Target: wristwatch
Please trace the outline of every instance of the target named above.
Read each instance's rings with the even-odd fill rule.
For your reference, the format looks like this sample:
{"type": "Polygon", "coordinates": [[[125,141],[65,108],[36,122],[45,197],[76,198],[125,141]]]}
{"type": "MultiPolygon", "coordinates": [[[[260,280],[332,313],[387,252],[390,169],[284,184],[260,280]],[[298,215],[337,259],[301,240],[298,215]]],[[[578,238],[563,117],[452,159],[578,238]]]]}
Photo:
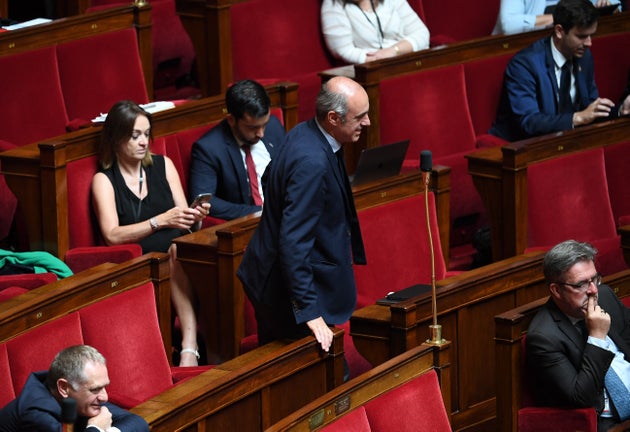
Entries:
{"type": "Polygon", "coordinates": [[[151,228],[153,231],[157,231],[159,229],[159,225],[156,218],[154,217],[153,217],[149,220],[151,228]]]}

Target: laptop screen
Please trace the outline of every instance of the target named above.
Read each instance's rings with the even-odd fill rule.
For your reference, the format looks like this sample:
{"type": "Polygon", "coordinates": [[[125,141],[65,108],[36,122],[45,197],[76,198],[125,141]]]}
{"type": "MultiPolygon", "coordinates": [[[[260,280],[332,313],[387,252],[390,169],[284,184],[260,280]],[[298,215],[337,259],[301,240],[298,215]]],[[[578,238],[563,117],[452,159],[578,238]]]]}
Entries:
{"type": "Polygon", "coordinates": [[[362,150],[354,175],[350,177],[351,186],[356,186],[377,180],[397,175],[399,174],[408,148],[410,140],[405,140],[394,143],[370,148],[362,150]]]}

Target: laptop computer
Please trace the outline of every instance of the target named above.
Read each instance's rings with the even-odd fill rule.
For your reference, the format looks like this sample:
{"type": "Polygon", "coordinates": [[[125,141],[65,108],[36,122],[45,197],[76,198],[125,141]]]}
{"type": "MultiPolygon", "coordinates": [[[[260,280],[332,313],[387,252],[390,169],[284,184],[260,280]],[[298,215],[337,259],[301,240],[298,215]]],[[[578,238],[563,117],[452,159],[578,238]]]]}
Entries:
{"type": "Polygon", "coordinates": [[[350,176],[350,182],[352,186],[356,186],[370,182],[399,174],[410,142],[410,140],[404,140],[398,142],[362,150],[354,175],[350,176]]]}

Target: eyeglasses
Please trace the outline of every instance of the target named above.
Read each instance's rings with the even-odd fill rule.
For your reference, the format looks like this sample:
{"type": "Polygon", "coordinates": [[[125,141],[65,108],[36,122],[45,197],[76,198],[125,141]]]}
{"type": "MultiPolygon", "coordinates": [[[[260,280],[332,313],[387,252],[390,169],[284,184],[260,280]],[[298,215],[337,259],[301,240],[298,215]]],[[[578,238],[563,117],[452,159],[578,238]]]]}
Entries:
{"type": "Polygon", "coordinates": [[[585,291],[589,288],[592,283],[597,287],[601,285],[602,277],[599,273],[591,278],[580,282],[576,284],[574,284],[563,282],[556,282],[559,284],[568,286],[576,290],[581,291],[585,291]]]}

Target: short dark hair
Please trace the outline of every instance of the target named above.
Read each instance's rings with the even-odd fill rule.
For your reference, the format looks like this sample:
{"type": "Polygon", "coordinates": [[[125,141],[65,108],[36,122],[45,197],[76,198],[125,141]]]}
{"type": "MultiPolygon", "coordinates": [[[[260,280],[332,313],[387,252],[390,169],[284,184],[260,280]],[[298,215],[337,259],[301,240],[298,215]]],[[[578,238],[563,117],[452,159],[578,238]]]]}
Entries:
{"type": "Polygon", "coordinates": [[[543,271],[547,284],[554,283],[562,279],[563,274],[574,265],[579,262],[594,261],[598,250],[590,244],[585,242],[579,242],[575,240],[567,240],[558,244],[547,252],[543,260],[543,271]]]}
{"type": "Polygon", "coordinates": [[[582,28],[589,27],[597,22],[600,14],[590,0],[560,0],[555,7],[553,14],[553,19],[554,25],[560,24],[566,33],[572,28],[577,27],[582,28]]]}
{"type": "MultiPolygon", "coordinates": [[[[115,103],[109,111],[102,129],[99,151],[99,163],[103,169],[110,169],[116,157],[116,153],[119,149],[121,145],[128,141],[132,136],[136,119],[140,116],[144,116],[148,119],[150,127],[152,124],[152,119],[151,114],[146,111],[135,102],[128,100],[123,100],[115,103]]],[[[142,162],[143,166],[152,165],[152,160],[150,152],[147,152],[142,162]]],[[[152,141],[152,131],[149,140],[152,141]]]]}
{"type": "Polygon", "coordinates": [[[255,118],[263,117],[269,113],[271,104],[269,96],[264,87],[258,82],[251,80],[243,80],[235,83],[229,87],[226,93],[225,100],[227,112],[237,119],[242,119],[245,113],[255,118]]]}
{"type": "Polygon", "coordinates": [[[54,359],[49,369],[46,380],[46,385],[50,391],[56,391],[57,381],[62,378],[68,381],[74,390],[77,390],[79,385],[84,383],[88,380],[85,374],[85,367],[88,362],[105,365],[107,360],[94,348],[88,345],[76,345],[67,348],[59,352],[54,359]]]}

